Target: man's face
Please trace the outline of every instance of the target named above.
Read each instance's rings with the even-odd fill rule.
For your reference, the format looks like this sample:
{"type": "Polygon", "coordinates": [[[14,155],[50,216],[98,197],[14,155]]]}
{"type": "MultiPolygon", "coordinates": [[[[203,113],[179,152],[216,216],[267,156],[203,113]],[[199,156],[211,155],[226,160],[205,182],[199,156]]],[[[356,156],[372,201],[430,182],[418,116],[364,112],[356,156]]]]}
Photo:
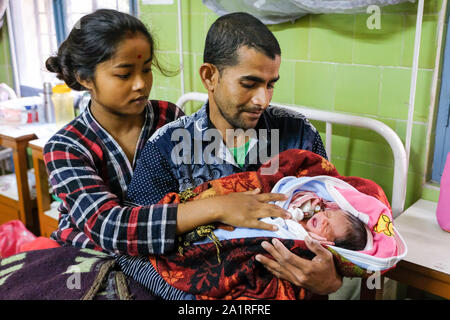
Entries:
{"type": "Polygon", "coordinates": [[[274,85],[279,78],[279,71],[281,59],[278,55],[272,60],[263,53],[252,48],[244,46],[238,49],[238,64],[230,67],[226,67],[221,71],[210,102],[210,107],[212,111],[212,120],[215,125],[219,123],[227,128],[238,129],[250,129],[255,127],[263,111],[268,107],[273,95],[274,85]]]}

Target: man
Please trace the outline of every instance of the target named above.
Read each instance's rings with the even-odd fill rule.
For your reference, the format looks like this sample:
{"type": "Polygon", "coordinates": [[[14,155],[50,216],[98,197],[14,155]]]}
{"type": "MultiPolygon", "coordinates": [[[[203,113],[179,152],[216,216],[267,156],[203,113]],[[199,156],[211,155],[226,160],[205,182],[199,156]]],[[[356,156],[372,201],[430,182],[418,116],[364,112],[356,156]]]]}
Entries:
{"type": "MultiPolygon", "coordinates": [[[[133,178],[128,188],[128,197],[131,202],[142,205],[158,202],[168,192],[180,192],[205,182],[239,172],[257,170],[268,158],[288,149],[300,149],[309,150],[326,157],[320,135],[304,116],[298,113],[270,105],[275,84],[279,78],[279,69],[281,61],[281,52],[278,42],[272,33],[262,22],[247,13],[233,13],[221,17],[211,26],[206,39],[203,63],[199,71],[203,84],[208,91],[208,102],[194,115],[177,120],[158,130],[150,139],[139,158],[133,178]]],[[[327,294],[335,291],[341,286],[342,280],[336,273],[331,253],[314,240],[308,239],[305,244],[317,255],[312,261],[303,259],[291,253],[277,239],[271,244],[266,242],[262,244],[275,260],[258,255],[257,259],[275,275],[319,294],[327,294]]]]}

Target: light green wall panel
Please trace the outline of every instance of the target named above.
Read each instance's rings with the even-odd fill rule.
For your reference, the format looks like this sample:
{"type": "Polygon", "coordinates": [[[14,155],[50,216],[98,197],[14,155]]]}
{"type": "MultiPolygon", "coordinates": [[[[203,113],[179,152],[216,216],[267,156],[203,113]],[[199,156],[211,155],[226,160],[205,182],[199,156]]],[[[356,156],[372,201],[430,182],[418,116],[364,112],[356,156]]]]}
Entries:
{"type": "MultiPolygon", "coordinates": [[[[280,70],[280,80],[275,86],[273,102],[301,105],[314,108],[366,116],[379,120],[395,130],[401,139],[405,142],[413,56],[417,4],[409,2],[394,6],[383,7],[381,11],[381,29],[367,29],[367,20],[370,15],[365,13],[345,15],[339,14],[305,16],[294,23],[286,23],[269,27],[280,42],[282,53],[282,62],[280,70]]],[[[437,43],[437,22],[442,0],[426,0],[421,42],[420,67],[418,74],[407,198],[407,207],[420,197],[426,168],[425,159],[426,137],[431,98],[430,94],[437,43]]],[[[360,176],[372,179],[383,187],[389,198],[392,192],[393,159],[391,150],[379,135],[361,130],[333,126],[333,153],[332,160],[341,174],[360,176]]],[[[185,85],[187,91],[206,92],[200,80],[198,70],[203,61],[204,40],[208,29],[218,16],[204,6],[200,0],[182,0],[185,85]]],[[[141,5],[141,19],[152,27],[159,41],[158,54],[178,66],[177,9],[175,5],[141,5]]],[[[156,74],[153,98],[175,101],[181,93],[179,75],[168,80],[156,74]]],[[[188,112],[196,110],[200,105],[190,104],[188,112]]],[[[314,123],[323,136],[324,125],[314,123]]]]}

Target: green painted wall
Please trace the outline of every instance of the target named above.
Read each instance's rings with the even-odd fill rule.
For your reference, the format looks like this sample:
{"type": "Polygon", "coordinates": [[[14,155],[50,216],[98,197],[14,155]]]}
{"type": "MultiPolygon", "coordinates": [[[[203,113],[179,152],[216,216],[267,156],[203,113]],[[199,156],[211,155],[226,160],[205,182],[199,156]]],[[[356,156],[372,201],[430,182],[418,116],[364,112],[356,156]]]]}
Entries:
{"type": "MultiPolygon", "coordinates": [[[[308,15],[293,23],[287,23],[270,27],[278,39],[282,49],[281,79],[276,86],[273,102],[296,104],[321,109],[371,117],[381,121],[397,132],[401,139],[405,142],[416,19],[417,4],[408,3],[382,8],[381,29],[368,30],[366,24],[369,14],[331,15],[308,15]]],[[[441,0],[426,0],[416,100],[407,193],[406,206],[412,205],[422,194],[422,181],[426,171],[425,155],[427,124],[430,107],[430,95],[437,43],[437,23],[441,0]]],[[[359,176],[373,180],[383,187],[390,199],[392,192],[393,159],[389,146],[380,136],[362,129],[334,126],[332,161],[342,175],[359,176]]],[[[185,90],[205,92],[198,75],[198,69],[201,64],[206,32],[217,16],[198,0],[182,0],[185,90]]],[[[177,28],[177,6],[175,1],[173,5],[140,5],[141,18],[151,29],[157,37],[159,58],[174,68],[179,67],[177,28]]],[[[167,78],[155,73],[155,81],[151,97],[175,102],[181,93],[180,76],[167,78]]],[[[322,133],[325,126],[317,122],[316,126],[322,133]]],[[[190,105],[188,112],[195,110],[199,105],[190,105]]]]}
{"type": "Polygon", "coordinates": [[[8,33],[8,27],[5,20],[3,27],[0,30],[0,83],[5,83],[13,89],[13,82],[12,67],[10,53],[8,33]]]}

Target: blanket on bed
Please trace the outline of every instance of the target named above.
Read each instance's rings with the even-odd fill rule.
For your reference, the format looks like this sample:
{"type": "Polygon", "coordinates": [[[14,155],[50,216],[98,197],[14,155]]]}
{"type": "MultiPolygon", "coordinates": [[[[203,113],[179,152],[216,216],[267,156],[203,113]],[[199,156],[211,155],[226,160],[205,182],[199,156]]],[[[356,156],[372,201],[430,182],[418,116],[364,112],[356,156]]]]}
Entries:
{"type": "Polygon", "coordinates": [[[88,249],[82,249],[71,247],[58,247],[50,249],[37,250],[19,253],[0,260],[0,300],[107,300],[156,299],[146,289],[132,279],[127,279],[123,273],[116,266],[116,260],[107,254],[88,249]]]}
{"type": "MultiPolygon", "coordinates": [[[[261,242],[270,238],[252,238],[234,239],[197,245],[190,245],[197,239],[207,236],[214,240],[213,230],[217,226],[208,226],[197,229],[186,237],[180,239],[180,252],[171,254],[150,256],[150,261],[159,274],[172,286],[195,295],[197,299],[307,299],[312,297],[304,288],[297,287],[286,281],[276,278],[259,263],[255,259],[256,254],[269,254],[260,246],[261,242]]],[[[374,197],[382,202],[390,211],[390,205],[382,189],[375,182],[357,177],[348,177],[340,176],[336,169],[330,162],[318,155],[308,151],[300,150],[287,150],[261,167],[257,172],[243,172],[205,183],[192,190],[188,190],[180,194],[176,193],[167,194],[159,203],[180,203],[233,192],[242,192],[259,188],[265,193],[270,191],[279,180],[287,176],[293,176],[297,177],[327,175],[341,179],[361,192],[374,197]],[[268,175],[262,174],[264,169],[272,166],[272,161],[278,161],[278,169],[275,173],[268,175]]],[[[332,249],[327,247],[333,254],[338,271],[341,275],[351,277],[366,277],[371,275],[362,268],[357,266],[332,249]]],[[[280,239],[289,250],[306,259],[312,259],[315,255],[309,251],[302,240],[292,240],[280,239]]],[[[383,224],[380,228],[385,228],[387,224],[383,224]]]]}

